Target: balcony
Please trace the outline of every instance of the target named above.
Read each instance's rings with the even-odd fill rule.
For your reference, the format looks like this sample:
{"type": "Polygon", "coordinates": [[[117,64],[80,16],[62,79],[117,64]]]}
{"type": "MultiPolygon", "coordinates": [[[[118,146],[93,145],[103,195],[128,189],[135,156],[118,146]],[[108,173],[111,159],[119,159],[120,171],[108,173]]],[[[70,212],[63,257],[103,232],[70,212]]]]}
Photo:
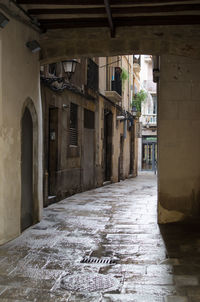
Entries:
{"type": "Polygon", "coordinates": [[[105,96],[111,100],[112,101],[116,103],[117,103],[121,102],[122,98],[122,87],[121,72],[121,68],[119,67],[113,67],[115,68],[110,68],[110,78],[111,76],[112,80],[108,81],[107,89],[105,92],[105,96]]]}
{"type": "Polygon", "coordinates": [[[156,95],[157,91],[157,84],[152,81],[154,80],[144,80],[143,82],[143,86],[147,91],[151,93],[155,93],[156,95]]]}
{"type": "Polygon", "coordinates": [[[146,128],[152,127],[156,127],[157,125],[157,114],[149,114],[147,115],[143,115],[141,116],[141,120],[143,127],[148,127],[146,128]]]}

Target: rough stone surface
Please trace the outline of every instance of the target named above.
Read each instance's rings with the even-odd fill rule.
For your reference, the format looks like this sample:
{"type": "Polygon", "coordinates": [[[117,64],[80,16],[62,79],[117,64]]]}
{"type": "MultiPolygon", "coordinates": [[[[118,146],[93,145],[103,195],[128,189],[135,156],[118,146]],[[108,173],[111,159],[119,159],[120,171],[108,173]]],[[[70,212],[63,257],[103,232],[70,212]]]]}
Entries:
{"type": "Polygon", "coordinates": [[[166,223],[191,220],[195,220],[199,221],[200,206],[200,186],[199,181],[200,177],[199,162],[199,156],[200,138],[199,134],[200,120],[200,95],[197,93],[200,82],[199,76],[197,74],[200,67],[200,61],[193,58],[195,57],[188,58],[177,56],[163,55],[160,59],[160,77],[158,93],[158,126],[159,146],[158,150],[159,154],[159,182],[158,189],[159,211],[159,223],[166,223]],[[188,160],[188,155],[192,153],[190,160],[188,160]]]}
{"type": "Polygon", "coordinates": [[[0,301],[51,301],[77,301],[110,302],[115,301],[132,302],[195,302],[200,301],[200,287],[199,283],[200,271],[200,258],[199,254],[200,246],[199,233],[200,229],[198,225],[186,225],[176,224],[157,226],[157,198],[156,177],[152,174],[143,174],[138,177],[72,196],[56,204],[50,206],[44,210],[44,216],[41,222],[25,231],[20,237],[0,247],[0,301]],[[84,255],[94,257],[118,257],[117,265],[80,263],[84,255]],[[60,282],[64,276],[69,276],[69,280],[77,286],[76,280],[79,275],[79,290],[74,292],[74,288],[63,289],[60,282]],[[90,281],[87,285],[85,280],[90,281]],[[94,286],[94,291],[90,289],[94,286]]]}
{"type": "Polygon", "coordinates": [[[68,58],[77,57],[113,56],[121,54],[130,54],[134,53],[162,55],[164,54],[179,55],[199,58],[200,41],[199,38],[200,36],[199,25],[194,26],[168,26],[149,26],[117,27],[115,39],[111,38],[109,28],[75,28],[50,30],[42,34],[39,41],[42,49],[41,60],[42,64],[57,62],[68,58]]]}

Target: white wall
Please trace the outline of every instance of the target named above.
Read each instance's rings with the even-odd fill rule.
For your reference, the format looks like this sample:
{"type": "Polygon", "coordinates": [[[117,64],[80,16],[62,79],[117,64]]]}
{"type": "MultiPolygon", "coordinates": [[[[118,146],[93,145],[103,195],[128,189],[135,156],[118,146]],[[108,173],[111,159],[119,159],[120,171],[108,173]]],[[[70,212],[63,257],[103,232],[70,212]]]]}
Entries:
{"type": "Polygon", "coordinates": [[[25,102],[32,100],[37,114],[38,126],[38,141],[34,142],[37,144],[37,157],[34,163],[37,173],[34,178],[38,180],[35,186],[37,192],[35,192],[38,211],[38,218],[41,218],[42,204],[42,114],[40,92],[39,61],[39,55],[31,53],[25,45],[27,41],[38,39],[38,33],[18,21],[9,17],[10,21],[4,29],[0,29],[0,244],[1,244],[19,235],[20,233],[21,194],[21,118],[25,102]]]}

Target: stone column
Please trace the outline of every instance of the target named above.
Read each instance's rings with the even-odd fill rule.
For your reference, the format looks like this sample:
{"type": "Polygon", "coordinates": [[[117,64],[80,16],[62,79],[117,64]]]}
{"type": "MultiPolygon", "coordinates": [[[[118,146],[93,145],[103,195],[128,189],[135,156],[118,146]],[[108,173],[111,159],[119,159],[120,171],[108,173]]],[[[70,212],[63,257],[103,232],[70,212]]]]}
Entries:
{"type": "Polygon", "coordinates": [[[160,83],[158,89],[158,134],[159,156],[158,189],[158,219],[159,223],[164,223],[188,220],[199,218],[200,214],[200,61],[190,58],[167,55],[162,55],[160,63],[160,83]]]}

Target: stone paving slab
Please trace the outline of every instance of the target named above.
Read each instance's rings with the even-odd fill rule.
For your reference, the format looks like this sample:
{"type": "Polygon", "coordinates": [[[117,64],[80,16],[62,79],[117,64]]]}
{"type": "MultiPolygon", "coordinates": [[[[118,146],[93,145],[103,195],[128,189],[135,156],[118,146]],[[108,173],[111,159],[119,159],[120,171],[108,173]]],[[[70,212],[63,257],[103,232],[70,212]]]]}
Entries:
{"type": "Polygon", "coordinates": [[[0,302],[7,301],[34,301],[49,302],[54,301],[81,302],[112,302],[200,302],[200,225],[194,225],[186,226],[178,224],[163,226],[157,226],[157,198],[156,175],[143,173],[142,176],[74,195],[56,204],[50,206],[44,210],[43,218],[41,222],[28,229],[18,238],[0,247],[0,302]],[[98,258],[105,257],[115,257],[117,263],[113,265],[102,263],[80,263],[84,255],[98,258]],[[61,285],[64,277],[67,283],[64,289],[61,285]],[[115,283],[116,287],[109,287],[115,283]]]}

